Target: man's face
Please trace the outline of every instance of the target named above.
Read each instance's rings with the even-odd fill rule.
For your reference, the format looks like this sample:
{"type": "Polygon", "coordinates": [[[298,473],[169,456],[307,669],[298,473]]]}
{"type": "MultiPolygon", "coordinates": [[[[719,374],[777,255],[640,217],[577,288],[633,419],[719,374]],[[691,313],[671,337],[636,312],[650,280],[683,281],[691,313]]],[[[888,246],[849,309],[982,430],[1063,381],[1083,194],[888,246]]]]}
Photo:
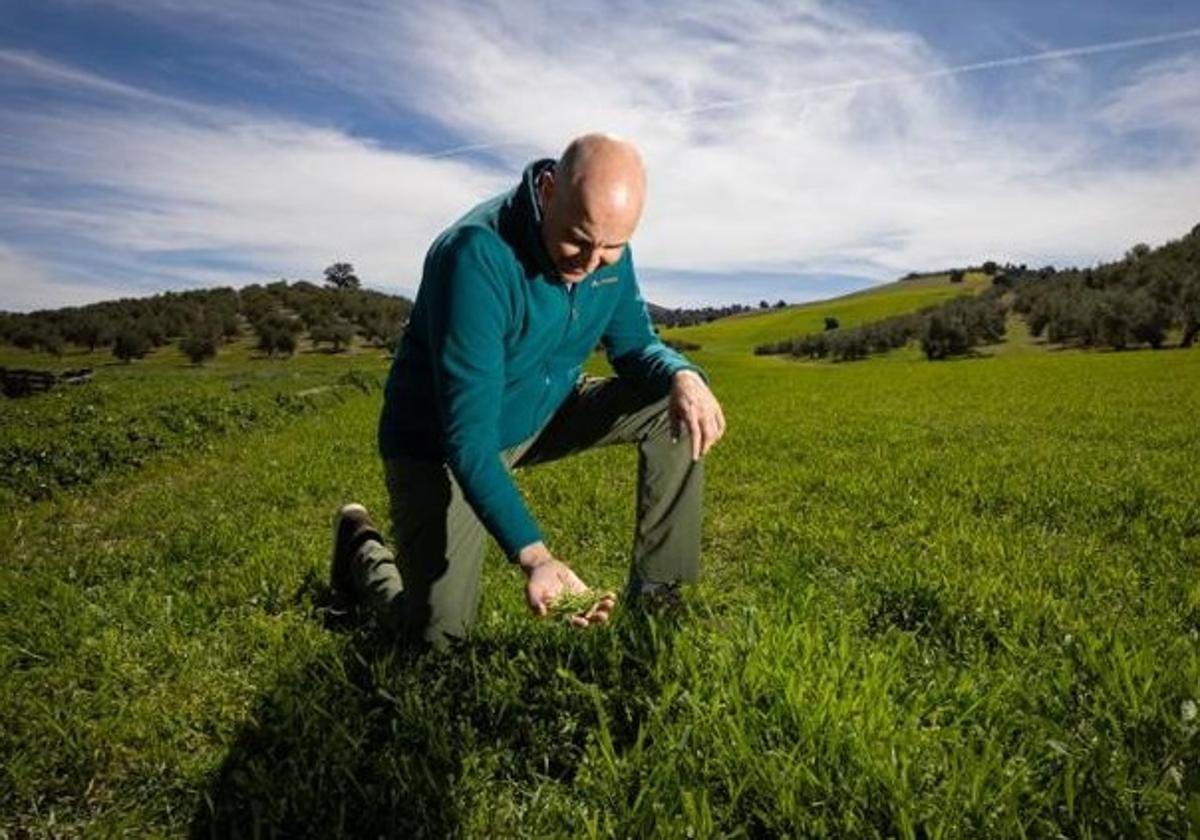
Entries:
{"type": "Polygon", "coordinates": [[[564,283],[571,284],[579,282],[599,268],[618,262],[637,224],[641,208],[641,197],[627,194],[623,185],[601,184],[595,187],[556,183],[552,172],[543,173],[537,186],[543,214],[542,223],[542,237],[549,256],[564,283]]]}

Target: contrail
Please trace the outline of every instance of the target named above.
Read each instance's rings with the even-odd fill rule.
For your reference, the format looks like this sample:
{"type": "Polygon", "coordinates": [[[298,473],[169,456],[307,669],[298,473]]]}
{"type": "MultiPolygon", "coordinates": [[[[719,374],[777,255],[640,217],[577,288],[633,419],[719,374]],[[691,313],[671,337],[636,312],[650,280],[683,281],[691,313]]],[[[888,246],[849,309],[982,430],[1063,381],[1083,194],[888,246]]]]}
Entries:
{"type": "MultiPolygon", "coordinates": [[[[747,98],[726,100],[660,111],[661,116],[688,116],[752,104],[796,98],[819,93],[841,91],[954,76],[1000,68],[1013,67],[1048,61],[1086,56],[1200,38],[1200,28],[1170,33],[1106,42],[970,63],[936,70],[857,79],[779,91],[747,98]]],[[[446,158],[473,151],[479,151],[526,144],[514,141],[464,145],[422,155],[429,158],[446,158]]]]}
{"type": "Polygon", "coordinates": [[[733,100],[726,100],[665,111],[664,115],[689,115],[759,103],[799,97],[817,93],[838,91],[953,76],[999,68],[1019,66],[1053,60],[1077,57],[1174,42],[1200,37],[1200,28],[1178,32],[1061,49],[972,63],[929,71],[850,80],[781,91],[763,95],[733,100]]]}
{"type": "Polygon", "coordinates": [[[452,157],[474,151],[488,150],[501,147],[512,146],[529,145],[523,142],[513,141],[502,141],[500,142],[487,142],[468,144],[452,147],[440,151],[421,154],[417,156],[432,159],[439,159],[452,157]]]}

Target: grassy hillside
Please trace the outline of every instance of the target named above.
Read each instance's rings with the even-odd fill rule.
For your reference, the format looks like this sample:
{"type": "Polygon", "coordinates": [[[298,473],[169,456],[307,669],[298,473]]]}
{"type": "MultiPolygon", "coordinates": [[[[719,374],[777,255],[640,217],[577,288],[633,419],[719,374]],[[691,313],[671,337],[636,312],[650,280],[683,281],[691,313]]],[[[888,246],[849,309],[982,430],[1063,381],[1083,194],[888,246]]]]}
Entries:
{"type": "Polygon", "coordinates": [[[823,330],[825,316],[835,316],[845,328],[934,305],[957,295],[977,293],[989,285],[990,279],[980,272],[969,272],[962,283],[950,284],[949,274],[924,276],[916,279],[896,281],[878,287],[829,300],[734,316],[699,326],[662,330],[662,338],[690,341],[715,352],[735,354],[752,352],[756,345],[823,330]]]}
{"type": "MultiPolygon", "coordinates": [[[[457,655],[413,657],[325,608],[329,515],[350,498],[384,512],[387,498],[373,444],[380,394],[356,392],[282,425],[213,438],[203,450],[171,451],[85,488],[0,513],[0,834],[244,834],[444,836],[1187,836],[1200,822],[1200,438],[1200,351],[1087,352],[1038,349],[938,364],[903,354],[844,365],[787,363],[749,355],[753,344],[802,330],[828,312],[848,324],[959,291],[949,285],[886,287],[883,291],[690,329],[729,420],[728,435],[707,458],[703,580],[691,593],[692,613],[679,622],[647,622],[620,611],[613,626],[582,632],[527,616],[518,573],[490,545],[477,637],[457,655]]],[[[612,447],[517,474],[552,548],[588,581],[615,587],[623,581],[633,526],[636,451],[612,447]]],[[[230,358],[230,376],[307,365],[230,358]]],[[[183,371],[161,360],[162,375],[177,388],[183,371]]]]}

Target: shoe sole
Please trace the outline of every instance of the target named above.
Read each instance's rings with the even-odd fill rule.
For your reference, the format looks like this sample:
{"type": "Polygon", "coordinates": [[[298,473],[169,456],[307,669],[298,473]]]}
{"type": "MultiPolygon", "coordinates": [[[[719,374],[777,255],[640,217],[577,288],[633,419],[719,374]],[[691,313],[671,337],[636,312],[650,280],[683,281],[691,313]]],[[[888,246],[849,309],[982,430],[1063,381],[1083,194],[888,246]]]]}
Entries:
{"type": "Polygon", "coordinates": [[[359,503],[348,503],[339,508],[332,521],[332,531],[330,565],[330,585],[336,591],[346,596],[353,594],[348,591],[343,592],[337,578],[338,537],[342,521],[349,512],[360,512],[369,518],[365,506],[359,503]]]}

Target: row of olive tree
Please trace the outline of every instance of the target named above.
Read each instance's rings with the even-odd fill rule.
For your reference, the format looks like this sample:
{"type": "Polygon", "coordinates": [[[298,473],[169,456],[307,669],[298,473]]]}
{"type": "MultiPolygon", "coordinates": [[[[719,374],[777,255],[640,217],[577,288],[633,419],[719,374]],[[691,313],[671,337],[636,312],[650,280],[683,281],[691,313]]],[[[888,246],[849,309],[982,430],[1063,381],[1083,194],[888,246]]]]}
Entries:
{"type": "Polygon", "coordinates": [[[838,328],[836,319],[826,318],[826,331],[760,345],[754,349],[756,355],[786,354],[802,358],[852,361],[904,347],[913,340],[919,340],[926,357],[933,360],[969,353],[975,346],[999,342],[1005,334],[1006,307],[999,293],[990,290],[982,295],[956,298],[941,305],[850,328],[838,328]]]}
{"type": "Polygon", "coordinates": [[[1172,330],[1178,331],[1180,347],[1192,347],[1200,333],[1200,224],[1187,235],[1154,250],[1141,243],[1129,250],[1123,260],[1086,269],[1055,270],[1051,265],[1036,271],[1014,272],[998,280],[999,285],[1012,289],[1014,310],[1024,315],[1033,336],[1044,336],[1052,343],[1085,346],[1106,346],[1119,349],[1142,345],[1157,349],[1165,345],[1172,330]]]}
{"type": "Polygon", "coordinates": [[[172,337],[184,335],[198,319],[211,323],[219,335],[234,337],[239,331],[237,292],[231,289],[212,289],[179,293],[172,292],[141,299],[129,298],[83,306],[41,311],[26,314],[0,313],[0,340],[27,349],[37,349],[57,355],[63,354],[67,343],[91,351],[110,346],[119,357],[132,358],[168,343],[172,337]]]}
{"type": "Polygon", "coordinates": [[[130,298],[89,305],[21,314],[0,312],[0,341],[61,356],[68,343],[90,351],[107,346],[121,360],[137,359],[173,341],[195,363],[214,357],[222,344],[240,336],[245,322],[252,326],[265,353],[289,355],[295,350],[300,332],[306,331],[315,348],[327,343],[335,352],[344,348],[358,335],[375,347],[393,349],[406,327],[412,304],[405,298],[363,289],[350,263],[335,263],[325,270],[325,287],[304,281],[249,285],[238,291],[226,288],[173,292],[137,299],[130,298]],[[267,319],[276,314],[284,318],[299,318],[301,329],[281,328],[279,318],[267,319]],[[265,320],[270,339],[265,341],[257,325],[265,320]]]}
{"type": "MultiPolygon", "coordinates": [[[[734,304],[726,306],[685,307],[667,308],[648,303],[647,308],[653,325],[663,327],[681,327],[709,323],[720,318],[752,311],[752,306],[741,304],[734,304]]],[[[762,308],[768,308],[765,304],[762,308]]]]}

